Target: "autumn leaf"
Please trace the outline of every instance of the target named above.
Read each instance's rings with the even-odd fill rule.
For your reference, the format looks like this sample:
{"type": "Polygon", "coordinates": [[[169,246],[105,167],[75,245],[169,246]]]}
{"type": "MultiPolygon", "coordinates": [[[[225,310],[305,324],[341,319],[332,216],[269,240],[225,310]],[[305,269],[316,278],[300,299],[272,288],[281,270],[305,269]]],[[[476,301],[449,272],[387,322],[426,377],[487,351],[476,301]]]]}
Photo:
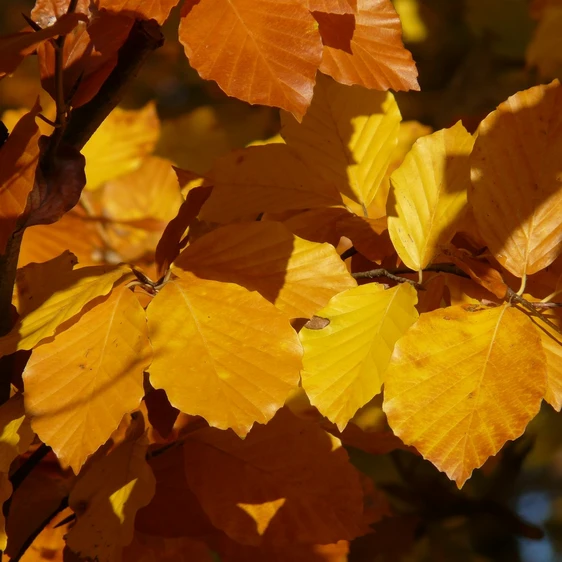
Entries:
{"type": "Polygon", "coordinates": [[[145,534],[136,531],[132,542],[122,550],[122,562],[216,562],[215,555],[211,551],[206,543],[188,538],[167,539],[162,537],[145,534]]]}
{"type": "Polygon", "coordinates": [[[211,426],[223,429],[231,428],[240,436],[246,435],[255,422],[267,423],[282,405],[289,393],[298,383],[302,351],[296,335],[285,316],[258,294],[233,284],[199,279],[187,273],[167,283],[153,300],[147,310],[150,339],[154,349],[154,360],[149,370],[151,384],[156,388],[164,388],[172,405],[187,414],[203,416],[211,426]]]}
{"type": "Polygon", "coordinates": [[[69,505],[76,514],[76,522],[67,535],[67,545],[82,558],[96,559],[100,562],[117,562],[121,560],[121,549],[133,541],[135,515],[138,510],[149,503],[154,493],[155,485],[154,477],[145,458],[148,445],[141,416],[137,414],[130,427],[125,441],[90,467],[79,479],[69,496],[69,505]]]}
{"type": "Polygon", "coordinates": [[[559,109],[562,98],[562,88],[557,80],[548,85],[540,85],[513,95],[481,122],[471,158],[473,188],[469,192],[469,200],[480,232],[494,256],[502,266],[518,277],[524,277],[537,272],[549,265],[562,252],[562,224],[557,213],[562,205],[562,178],[559,172],[559,154],[562,149],[562,118],[559,109]]]}
{"type": "Polygon", "coordinates": [[[393,255],[395,251],[389,236],[387,228],[387,221],[386,217],[375,219],[368,218],[350,214],[340,219],[337,224],[337,231],[342,235],[347,237],[353,242],[354,248],[369,260],[379,263],[386,257],[393,255]]]}
{"type": "Polygon", "coordinates": [[[222,223],[226,223],[238,219],[253,218],[263,212],[282,212],[287,210],[306,209],[342,205],[341,197],[334,184],[319,177],[310,169],[306,161],[294,150],[283,144],[269,144],[234,151],[218,160],[208,176],[214,188],[212,194],[204,205],[200,215],[200,219],[222,223]]]}
{"type": "Polygon", "coordinates": [[[461,487],[473,471],[498,452],[505,442],[519,437],[539,409],[546,385],[546,359],[539,337],[530,319],[520,311],[506,304],[495,308],[485,309],[477,305],[449,307],[421,315],[419,320],[397,344],[385,378],[385,397],[384,408],[391,428],[406,444],[410,444],[461,487]]]}
{"type": "Polygon", "coordinates": [[[381,284],[371,283],[347,290],[333,297],[325,308],[317,312],[317,316],[329,322],[319,330],[308,323],[299,334],[304,350],[302,378],[302,385],[313,405],[342,431],[358,409],[378,394],[385,379],[384,374],[392,353],[394,345],[417,319],[415,305],[417,300],[415,288],[408,284],[403,284],[387,290],[381,284]]]}
{"type": "Polygon", "coordinates": [[[300,420],[284,408],[265,426],[256,426],[243,441],[230,432],[223,432],[210,428],[193,433],[184,445],[187,481],[214,525],[225,532],[232,539],[245,545],[282,546],[316,543],[325,544],[344,539],[350,539],[362,533],[363,503],[359,479],[339,441],[325,433],[316,424],[300,420]]]}
{"type": "Polygon", "coordinates": [[[357,87],[344,86],[320,74],[315,88],[313,102],[301,124],[289,115],[283,113],[281,134],[289,146],[294,147],[308,166],[328,183],[334,183],[345,199],[357,204],[356,211],[362,214],[374,199],[384,177],[397,142],[401,115],[393,95],[389,93],[374,92],[357,87]]]}
{"type": "Polygon", "coordinates": [[[14,72],[25,57],[31,54],[43,43],[54,37],[69,34],[84,17],[79,14],[64,14],[51,25],[39,31],[35,31],[28,29],[12,34],[0,37],[0,79],[14,72]]]}
{"type": "Polygon", "coordinates": [[[301,0],[311,12],[321,12],[337,14],[353,14],[356,10],[357,4],[357,0],[301,0]]]}
{"type": "Polygon", "coordinates": [[[172,8],[178,4],[179,0],[98,0],[99,6],[97,8],[119,13],[124,13],[137,19],[154,19],[161,25],[166,21],[172,8]]]}
{"type": "Polygon", "coordinates": [[[45,282],[39,305],[17,321],[11,331],[5,336],[0,338],[0,356],[10,354],[23,349],[31,349],[45,339],[53,336],[64,322],[73,318],[90,302],[96,298],[107,295],[117,281],[131,271],[128,266],[95,266],[63,271],[56,268],[59,262],[55,259],[49,262],[45,262],[41,268],[42,278],[45,282]]]}
{"type": "Polygon", "coordinates": [[[184,7],[179,30],[179,37],[191,65],[202,78],[216,81],[226,94],[254,104],[268,105],[282,108],[294,114],[297,119],[301,119],[311,101],[316,73],[322,54],[322,46],[316,23],[310,13],[299,0],[203,0],[199,2],[187,2],[184,7]]]}
{"type": "Polygon", "coordinates": [[[138,169],[144,157],[152,152],[158,139],[160,127],[154,103],[149,103],[144,108],[137,110],[124,110],[120,108],[114,109],[83,148],[82,152],[86,159],[86,168],[87,184],[86,189],[95,190],[102,186],[108,180],[138,169]]]}
{"type": "MultiPolygon", "coordinates": [[[[26,452],[35,437],[24,409],[23,398],[22,394],[15,394],[7,402],[0,406],[0,505],[4,503],[12,494],[12,485],[10,481],[10,466],[17,456],[26,452]]],[[[6,525],[5,516],[0,512],[0,549],[5,550],[7,544],[6,525]]]]}
{"type": "Polygon", "coordinates": [[[441,130],[417,140],[399,168],[393,172],[390,178],[391,186],[387,207],[389,234],[399,256],[406,266],[414,270],[422,270],[429,264],[441,246],[450,242],[466,209],[467,201],[467,192],[470,180],[469,156],[474,142],[473,138],[459,121],[454,127],[441,130]]]}
{"type": "Polygon", "coordinates": [[[0,255],[5,252],[6,245],[16,226],[18,220],[25,210],[29,193],[34,188],[35,174],[39,159],[39,147],[38,142],[40,134],[35,119],[42,108],[37,103],[33,109],[22,117],[15,126],[12,132],[0,150],[0,255]]]}
{"type": "Polygon", "coordinates": [[[350,41],[350,52],[330,45],[323,27],[331,30],[330,19],[320,23],[320,30],[324,43],[323,53],[320,68],[322,72],[331,76],[340,83],[349,85],[356,84],[372,89],[383,90],[419,90],[416,68],[409,51],[403,47],[400,20],[390,0],[357,0],[357,12],[355,18],[355,28],[350,41]]]}
{"type": "Polygon", "coordinates": [[[348,211],[341,207],[335,207],[331,208],[322,208],[305,211],[298,213],[283,221],[284,226],[294,234],[299,237],[309,241],[321,243],[326,242],[331,244],[336,247],[341,237],[336,228],[338,221],[342,218],[351,215],[348,211]]]}
{"type": "Polygon", "coordinates": [[[44,443],[49,445],[63,464],[70,465],[76,474],[88,457],[106,442],[125,414],[137,408],[143,396],[143,371],[150,365],[151,351],[147,334],[145,313],[136,296],[125,285],[113,291],[108,299],[84,313],[77,322],[50,341],[35,348],[23,374],[25,387],[26,411],[32,418],[32,426],[44,443]]]}
{"type": "Polygon", "coordinates": [[[176,261],[174,272],[181,277],[184,271],[191,272],[201,278],[233,283],[240,285],[251,291],[256,291],[291,317],[310,317],[336,294],[356,284],[332,245],[310,242],[293,235],[279,222],[254,222],[224,226],[202,237],[185,249],[176,261]]]}

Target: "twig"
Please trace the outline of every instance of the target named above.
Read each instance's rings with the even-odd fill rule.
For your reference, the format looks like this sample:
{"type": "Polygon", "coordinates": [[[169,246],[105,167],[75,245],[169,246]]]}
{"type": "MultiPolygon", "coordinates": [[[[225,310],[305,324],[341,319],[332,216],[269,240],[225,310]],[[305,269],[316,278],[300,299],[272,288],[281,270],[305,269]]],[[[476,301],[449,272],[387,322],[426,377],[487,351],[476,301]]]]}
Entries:
{"type": "Polygon", "coordinates": [[[419,290],[426,290],[422,285],[415,281],[404,277],[401,277],[383,268],[379,268],[363,272],[352,273],[352,276],[356,279],[372,279],[384,277],[389,279],[398,283],[406,283],[410,284],[414,287],[419,290]]]}
{"type": "Polygon", "coordinates": [[[536,316],[552,329],[558,333],[562,335],[562,329],[555,324],[536,307],[535,308],[534,303],[529,302],[524,298],[508,287],[506,298],[509,302],[514,302],[520,305],[532,314],[536,316]]]}
{"type": "Polygon", "coordinates": [[[340,255],[340,258],[344,261],[349,258],[357,254],[358,250],[353,246],[349,248],[340,255]]]}

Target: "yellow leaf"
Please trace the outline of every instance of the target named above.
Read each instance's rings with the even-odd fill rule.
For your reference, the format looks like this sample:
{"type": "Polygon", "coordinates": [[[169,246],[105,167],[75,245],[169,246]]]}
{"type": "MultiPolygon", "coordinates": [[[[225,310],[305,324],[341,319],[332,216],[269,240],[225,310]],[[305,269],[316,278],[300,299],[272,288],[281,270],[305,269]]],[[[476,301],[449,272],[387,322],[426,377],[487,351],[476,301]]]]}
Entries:
{"type": "Polygon", "coordinates": [[[291,327],[286,316],[258,294],[234,284],[203,280],[186,273],[181,278],[168,282],[153,300],[147,310],[150,339],[154,348],[154,360],[149,370],[151,383],[156,388],[164,388],[172,405],[187,414],[203,416],[210,425],[222,429],[231,428],[240,436],[246,435],[254,423],[267,423],[282,405],[292,389],[298,384],[302,350],[296,334],[291,327]]]}
{"type": "Polygon", "coordinates": [[[140,110],[124,110],[120,108],[114,109],[83,148],[82,152],[86,159],[86,170],[87,184],[86,189],[91,190],[98,189],[108,180],[137,169],[140,165],[144,157],[152,152],[158,139],[160,127],[154,103],[150,103],[140,110]]]}
{"type": "Polygon", "coordinates": [[[443,471],[461,487],[474,470],[499,451],[506,441],[519,437],[539,409],[546,385],[546,361],[539,337],[530,319],[520,311],[506,304],[497,308],[485,309],[477,305],[454,306],[421,315],[419,320],[397,344],[385,378],[385,400],[383,408],[393,431],[407,444],[414,445],[422,455],[443,471]]]}
{"type": "Polygon", "coordinates": [[[125,414],[137,408],[143,396],[143,372],[150,363],[151,355],[147,333],[145,313],[136,296],[124,285],[113,291],[109,298],[84,313],[76,323],[50,341],[41,345],[34,350],[24,372],[26,410],[32,418],[32,426],[44,443],[50,445],[61,462],[71,466],[76,474],[87,458],[106,442],[125,414]]]}
{"type": "Polygon", "coordinates": [[[256,291],[291,317],[310,317],[336,294],[348,288],[356,286],[356,282],[351,276],[333,246],[306,241],[292,234],[281,223],[261,221],[224,226],[204,236],[185,250],[176,261],[175,274],[183,277],[184,271],[193,272],[197,277],[239,284],[251,291],[256,291]]]}
{"type": "Polygon", "coordinates": [[[341,197],[334,185],[317,176],[308,166],[307,162],[294,150],[284,144],[275,143],[235,150],[217,161],[209,176],[214,188],[210,197],[203,207],[200,216],[202,220],[225,223],[238,219],[250,217],[254,218],[262,212],[282,212],[287,210],[315,208],[342,205],[341,197]]]}
{"type": "Polygon", "coordinates": [[[120,562],[122,548],[132,542],[134,534],[134,523],[136,512],[151,501],[155,488],[155,479],[145,458],[148,445],[148,440],[143,432],[143,426],[135,427],[138,419],[134,419],[126,440],[107,455],[93,463],[78,480],[69,497],[69,504],[75,513],[77,518],[67,537],[67,546],[83,558],[94,559],[100,562],[120,562]]]}
{"type": "Polygon", "coordinates": [[[548,85],[542,85],[517,93],[501,104],[481,122],[471,159],[473,189],[469,193],[469,199],[480,233],[497,260],[514,275],[521,277],[535,273],[549,265],[562,252],[562,223],[559,211],[562,207],[562,177],[559,157],[562,151],[562,87],[557,80],[548,85]]]}
{"type": "Polygon", "coordinates": [[[355,210],[362,214],[376,196],[397,143],[401,117],[396,101],[391,93],[374,91],[355,86],[345,86],[319,73],[312,103],[301,124],[289,114],[282,113],[282,134],[288,145],[295,148],[309,167],[327,182],[334,183],[347,202],[356,203],[355,210]]]}
{"type": "Polygon", "coordinates": [[[474,142],[473,138],[466,130],[460,121],[454,127],[441,130],[417,140],[399,168],[391,174],[391,188],[387,204],[388,225],[390,236],[400,258],[411,269],[420,270],[426,267],[431,261],[441,245],[450,242],[466,210],[467,202],[467,192],[470,181],[469,156],[474,142]]]}
{"type": "Polygon", "coordinates": [[[562,36],[560,32],[562,24],[562,5],[555,5],[546,7],[538,25],[535,31],[534,36],[527,49],[526,56],[526,60],[529,67],[537,67],[541,77],[545,77],[550,79],[555,77],[562,78],[562,36]]]}
{"type": "Polygon", "coordinates": [[[98,297],[107,295],[118,280],[132,270],[127,266],[94,266],[81,268],[73,270],[66,269],[61,271],[58,267],[61,262],[57,258],[42,264],[37,264],[36,273],[44,283],[44,290],[36,307],[24,316],[19,318],[12,330],[5,336],[0,339],[0,356],[11,354],[18,350],[29,350],[43,340],[54,335],[62,324],[75,316],[91,301],[98,297]]]}
{"type": "MultiPolygon", "coordinates": [[[[0,407],[0,506],[12,495],[12,485],[9,479],[10,466],[17,456],[27,451],[34,438],[34,434],[24,410],[23,395],[16,394],[0,407]]],[[[0,513],[0,549],[5,551],[7,543],[4,514],[0,513]]]]}
{"type": "Polygon", "coordinates": [[[325,308],[318,312],[318,317],[328,319],[328,324],[319,330],[305,326],[299,333],[304,350],[302,379],[302,385],[313,405],[342,431],[356,412],[380,392],[386,370],[395,343],[417,319],[416,305],[417,297],[415,289],[410,284],[402,284],[386,291],[383,285],[371,283],[347,290],[333,297],[325,308]]]}

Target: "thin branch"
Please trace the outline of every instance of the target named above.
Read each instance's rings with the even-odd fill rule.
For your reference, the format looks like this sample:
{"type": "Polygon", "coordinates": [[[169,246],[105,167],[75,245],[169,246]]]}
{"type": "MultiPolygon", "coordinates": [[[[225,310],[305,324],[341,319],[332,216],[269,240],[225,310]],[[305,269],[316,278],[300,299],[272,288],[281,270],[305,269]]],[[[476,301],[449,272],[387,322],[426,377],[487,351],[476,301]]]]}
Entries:
{"type": "Polygon", "coordinates": [[[524,308],[532,314],[537,317],[548,326],[562,336],[562,329],[555,324],[536,307],[533,305],[539,303],[532,303],[528,301],[510,288],[508,287],[506,298],[510,302],[514,302],[518,304],[524,308]]]}
{"type": "Polygon", "coordinates": [[[340,255],[340,258],[344,261],[349,258],[357,254],[358,250],[353,246],[349,248],[340,255]]]}
{"type": "Polygon", "coordinates": [[[384,268],[380,268],[362,272],[352,273],[352,276],[356,279],[368,279],[385,278],[389,279],[398,283],[407,283],[411,285],[418,290],[426,290],[422,285],[415,281],[404,277],[401,277],[384,268]]]}

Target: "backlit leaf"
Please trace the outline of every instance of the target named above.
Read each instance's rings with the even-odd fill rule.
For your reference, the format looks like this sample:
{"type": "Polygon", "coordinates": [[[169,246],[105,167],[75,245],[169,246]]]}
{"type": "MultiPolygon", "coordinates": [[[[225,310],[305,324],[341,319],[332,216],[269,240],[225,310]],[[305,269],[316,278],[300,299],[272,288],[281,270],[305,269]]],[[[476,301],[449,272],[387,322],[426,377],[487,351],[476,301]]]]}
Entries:
{"type": "Polygon", "coordinates": [[[333,246],[306,241],[290,233],[280,222],[252,222],[222,227],[204,236],[184,250],[175,263],[178,269],[173,270],[181,277],[184,271],[192,272],[199,277],[238,284],[251,291],[256,291],[291,317],[310,317],[334,295],[348,288],[356,286],[356,282],[351,276],[333,246]]]}
{"type": "Polygon", "coordinates": [[[359,408],[363,406],[380,392],[385,372],[395,344],[416,320],[418,315],[415,306],[417,299],[415,288],[408,284],[402,284],[387,290],[381,284],[371,283],[342,292],[331,299],[327,306],[317,313],[317,317],[329,319],[329,323],[323,329],[308,329],[306,324],[299,333],[304,350],[302,378],[302,385],[313,405],[342,431],[359,408]]]}
{"type": "Polygon", "coordinates": [[[549,265],[562,252],[562,224],[558,212],[562,205],[562,179],[559,154],[562,150],[562,115],[559,109],[562,99],[562,87],[557,80],[549,85],[540,85],[516,94],[500,105],[481,122],[471,159],[473,188],[469,193],[469,199],[481,234],[496,259],[514,275],[521,277],[535,273],[549,265]]]}
{"type": "Polygon", "coordinates": [[[187,481],[213,523],[235,541],[248,545],[288,546],[303,543],[329,543],[342,539],[350,539],[362,533],[363,502],[359,478],[340,442],[320,429],[317,424],[300,420],[284,408],[265,426],[256,426],[243,441],[231,432],[221,432],[212,428],[201,430],[193,434],[184,445],[187,481]]]}
{"type": "Polygon", "coordinates": [[[24,371],[26,410],[32,418],[32,425],[44,443],[50,445],[58,458],[78,473],[85,460],[103,444],[117,427],[124,415],[138,407],[143,395],[143,371],[150,365],[151,352],[147,334],[145,313],[136,296],[125,285],[113,291],[108,299],[84,313],[77,322],[54,338],[35,349],[24,371]]]}
{"type": "Polygon", "coordinates": [[[469,157],[474,140],[459,121],[454,127],[441,130],[417,140],[399,168],[391,174],[391,188],[387,204],[388,226],[392,242],[404,264],[414,270],[420,270],[426,267],[437,253],[440,246],[448,243],[454,234],[467,206],[467,192],[470,181],[469,157]]]}
{"type": "Polygon", "coordinates": [[[214,189],[209,199],[203,207],[200,217],[204,220],[224,223],[266,212],[282,212],[288,210],[304,209],[342,205],[341,196],[333,183],[317,176],[299,154],[284,144],[270,144],[234,151],[217,161],[210,175],[214,189]]]}
{"type": "Polygon", "coordinates": [[[313,11],[338,14],[351,14],[355,12],[356,8],[357,0],[302,0],[303,2],[312,13],[313,11]]]}
{"type": "MultiPolygon", "coordinates": [[[[355,28],[351,39],[349,52],[327,44],[322,23],[319,28],[324,41],[324,46],[320,70],[344,84],[357,84],[368,88],[382,90],[418,90],[417,71],[410,52],[403,46],[400,20],[390,0],[357,0],[357,13],[355,17],[355,28]]],[[[326,27],[329,20],[324,23],[326,27]]]]}
{"type": "Polygon", "coordinates": [[[77,482],[69,497],[69,505],[76,514],[76,521],[67,536],[67,545],[82,558],[94,559],[100,562],[119,562],[121,558],[121,549],[133,540],[135,515],[138,510],[149,503],[154,493],[155,487],[154,477],[145,458],[148,442],[143,432],[143,424],[134,419],[125,441],[105,456],[96,461],[77,482]]]}
{"type": "Polygon", "coordinates": [[[151,384],[156,388],[164,388],[172,405],[187,414],[203,416],[212,426],[222,429],[231,428],[240,436],[246,435],[254,423],[267,423],[283,404],[289,393],[298,384],[302,350],[297,337],[286,317],[260,295],[233,284],[204,280],[185,273],[182,278],[169,281],[153,300],[147,310],[150,339],[154,349],[154,360],[149,370],[151,384]]]}
{"type": "Polygon", "coordinates": [[[398,107],[392,94],[370,91],[363,88],[345,86],[319,74],[311,106],[301,124],[287,114],[282,115],[282,134],[288,145],[297,149],[303,160],[325,181],[335,184],[342,195],[359,205],[359,212],[368,207],[375,197],[382,181],[397,143],[401,117],[398,107]]]}
{"type": "Polygon", "coordinates": [[[116,282],[130,271],[129,266],[94,266],[65,271],[57,270],[57,260],[44,263],[41,269],[42,277],[46,285],[42,302],[28,314],[20,318],[9,333],[0,339],[0,356],[10,354],[22,349],[31,349],[41,341],[54,335],[61,324],[78,314],[84,306],[97,297],[103,296],[109,293],[116,282]]]}
{"type": "MultiPolygon", "coordinates": [[[[0,407],[0,506],[12,495],[12,485],[9,478],[10,472],[10,466],[17,456],[27,451],[34,438],[34,434],[24,410],[23,398],[22,394],[16,394],[0,407]]],[[[4,514],[0,513],[0,549],[5,550],[7,543],[4,514]]]]}
{"type": "Polygon", "coordinates": [[[138,110],[125,110],[118,108],[114,109],[97,130],[82,150],[86,160],[87,189],[94,190],[100,187],[106,181],[137,169],[140,165],[144,156],[152,152],[158,139],[160,126],[156,113],[155,105],[151,103],[138,110]]]}
{"type": "Polygon", "coordinates": [[[337,228],[340,234],[350,239],[357,251],[370,260],[379,263],[382,259],[395,253],[394,248],[388,234],[386,217],[375,219],[368,218],[350,214],[338,221],[337,228]]]}
{"type": "Polygon", "coordinates": [[[179,0],[98,0],[99,9],[104,9],[108,11],[121,12],[139,19],[155,19],[161,26],[167,18],[172,8],[178,4],[179,0]]]}
{"type": "Polygon", "coordinates": [[[351,215],[348,211],[342,207],[335,207],[333,208],[325,208],[315,209],[298,213],[288,219],[283,221],[284,226],[294,234],[306,240],[322,243],[327,242],[336,247],[341,237],[336,228],[337,223],[341,218],[351,215]]]}
{"type": "Polygon", "coordinates": [[[25,210],[28,196],[34,185],[35,173],[39,158],[39,147],[38,142],[40,134],[35,119],[41,108],[37,103],[33,109],[19,120],[7,140],[0,149],[0,254],[4,253],[8,241],[16,226],[18,218],[22,215],[25,210]]]}
{"type": "Polygon", "coordinates": [[[291,112],[299,119],[303,116],[312,98],[315,75],[322,56],[322,45],[315,20],[300,0],[203,0],[199,2],[188,2],[184,7],[178,35],[192,67],[196,69],[202,78],[214,80],[228,94],[253,104],[261,104],[279,107],[291,112]]]}
{"type": "Polygon", "coordinates": [[[397,344],[385,378],[385,409],[391,429],[407,444],[414,445],[419,452],[461,487],[474,470],[499,451],[506,441],[519,437],[539,409],[546,383],[546,359],[539,337],[530,319],[525,314],[507,305],[486,309],[476,305],[453,306],[421,315],[419,320],[397,344]]]}

